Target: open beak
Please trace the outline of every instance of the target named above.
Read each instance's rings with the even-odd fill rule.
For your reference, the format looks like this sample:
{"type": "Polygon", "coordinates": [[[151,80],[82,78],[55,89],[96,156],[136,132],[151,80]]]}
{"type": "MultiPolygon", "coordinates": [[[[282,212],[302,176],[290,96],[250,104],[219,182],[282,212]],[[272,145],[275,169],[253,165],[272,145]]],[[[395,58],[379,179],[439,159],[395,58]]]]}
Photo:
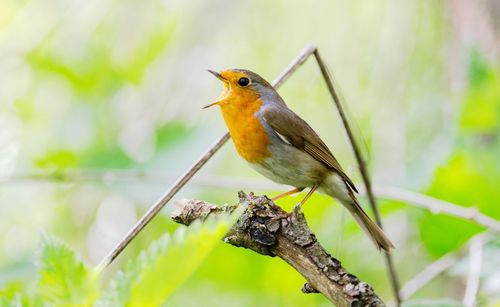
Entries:
{"type": "Polygon", "coordinates": [[[208,69],[207,70],[208,72],[212,74],[220,80],[224,82],[227,80],[223,78],[221,74],[215,71],[208,69]]]}
{"type": "Polygon", "coordinates": [[[218,104],[220,102],[218,101],[211,103],[203,107],[202,108],[202,109],[206,109],[213,106],[218,104]]]}
{"type": "MultiPolygon", "coordinates": [[[[212,74],[220,80],[224,82],[226,82],[226,79],[223,78],[221,74],[215,71],[208,69],[207,70],[208,72],[212,74]]],[[[218,104],[221,101],[217,101],[212,103],[211,103],[203,107],[202,108],[202,109],[206,109],[213,106],[218,104]]]]}

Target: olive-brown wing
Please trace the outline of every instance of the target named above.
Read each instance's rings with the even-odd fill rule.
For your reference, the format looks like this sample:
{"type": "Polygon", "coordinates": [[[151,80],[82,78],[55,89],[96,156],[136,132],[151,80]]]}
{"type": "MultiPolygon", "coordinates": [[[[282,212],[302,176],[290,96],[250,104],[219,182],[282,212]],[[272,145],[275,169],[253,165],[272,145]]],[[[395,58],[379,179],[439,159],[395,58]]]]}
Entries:
{"type": "Polygon", "coordinates": [[[355,186],[348,176],[344,172],[342,168],[327,146],[313,129],[301,118],[291,110],[287,108],[280,108],[272,107],[263,110],[262,115],[263,118],[280,137],[285,139],[288,143],[297,148],[302,150],[310,155],[317,160],[323,163],[341,176],[346,183],[353,191],[358,192],[355,186]]]}

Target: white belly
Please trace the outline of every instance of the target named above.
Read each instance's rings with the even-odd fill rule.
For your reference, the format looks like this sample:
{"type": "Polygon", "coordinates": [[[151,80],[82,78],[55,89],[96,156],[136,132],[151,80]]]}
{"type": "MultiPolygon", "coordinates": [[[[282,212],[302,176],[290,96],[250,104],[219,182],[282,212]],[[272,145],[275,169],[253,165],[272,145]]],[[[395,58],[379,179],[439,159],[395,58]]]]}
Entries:
{"type": "Polygon", "coordinates": [[[311,187],[320,184],[328,173],[331,173],[326,166],[312,157],[308,154],[292,146],[269,146],[272,156],[267,158],[262,163],[250,163],[251,167],[266,177],[278,183],[299,187],[311,187]]]}

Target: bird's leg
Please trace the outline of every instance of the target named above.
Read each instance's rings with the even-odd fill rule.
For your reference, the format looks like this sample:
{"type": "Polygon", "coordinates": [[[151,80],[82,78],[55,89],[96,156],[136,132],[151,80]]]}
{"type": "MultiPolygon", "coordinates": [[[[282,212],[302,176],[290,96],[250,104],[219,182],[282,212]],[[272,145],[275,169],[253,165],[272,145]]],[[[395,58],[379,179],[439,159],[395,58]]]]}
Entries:
{"type": "Polygon", "coordinates": [[[290,195],[301,192],[302,191],[306,188],[303,187],[299,187],[301,188],[295,188],[291,190],[281,194],[270,199],[273,201],[275,201],[282,198],[287,196],[290,195]]]}
{"type": "Polygon", "coordinates": [[[305,203],[312,194],[317,190],[319,186],[317,185],[316,185],[311,188],[311,189],[304,198],[299,204],[301,206],[305,203]]]}
{"type": "MultiPolygon", "coordinates": [[[[272,198],[271,199],[273,202],[277,200],[287,196],[290,195],[301,192],[302,191],[306,188],[304,187],[297,187],[293,189],[279,195],[272,198]]],[[[283,215],[279,215],[271,218],[271,220],[278,220],[284,218],[288,218],[291,214],[292,213],[287,213],[283,215]]]]}

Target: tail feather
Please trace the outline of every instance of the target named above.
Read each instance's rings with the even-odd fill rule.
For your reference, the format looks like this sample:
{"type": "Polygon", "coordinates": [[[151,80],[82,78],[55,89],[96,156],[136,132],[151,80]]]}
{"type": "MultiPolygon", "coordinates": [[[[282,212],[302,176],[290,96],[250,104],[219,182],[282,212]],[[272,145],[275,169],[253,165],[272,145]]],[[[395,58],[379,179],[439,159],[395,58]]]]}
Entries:
{"type": "Polygon", "coordinates": [[[362,229],[366,232],[369,237],[375,244],[379,250],[382,249],[389,252],[394,246],[379,226],[373,222],[360,205],[348,184],[339,176],[333,172],[332,175],[327,177],[320,187],[325,193],[338,200],[348,209],[362,229]]]}
{"type": "Polygon", "coordinates": [[[379,250],[382,249],[388,252],[395,246],[392,243],[381,228],[374,222],[370,218],[362,208],[352,194],[352,201],[348,203],[349,204],[344,203],[345,207],[348,208],[351,213],[357,222],[360,226],[375,244],[379,250]]]}

